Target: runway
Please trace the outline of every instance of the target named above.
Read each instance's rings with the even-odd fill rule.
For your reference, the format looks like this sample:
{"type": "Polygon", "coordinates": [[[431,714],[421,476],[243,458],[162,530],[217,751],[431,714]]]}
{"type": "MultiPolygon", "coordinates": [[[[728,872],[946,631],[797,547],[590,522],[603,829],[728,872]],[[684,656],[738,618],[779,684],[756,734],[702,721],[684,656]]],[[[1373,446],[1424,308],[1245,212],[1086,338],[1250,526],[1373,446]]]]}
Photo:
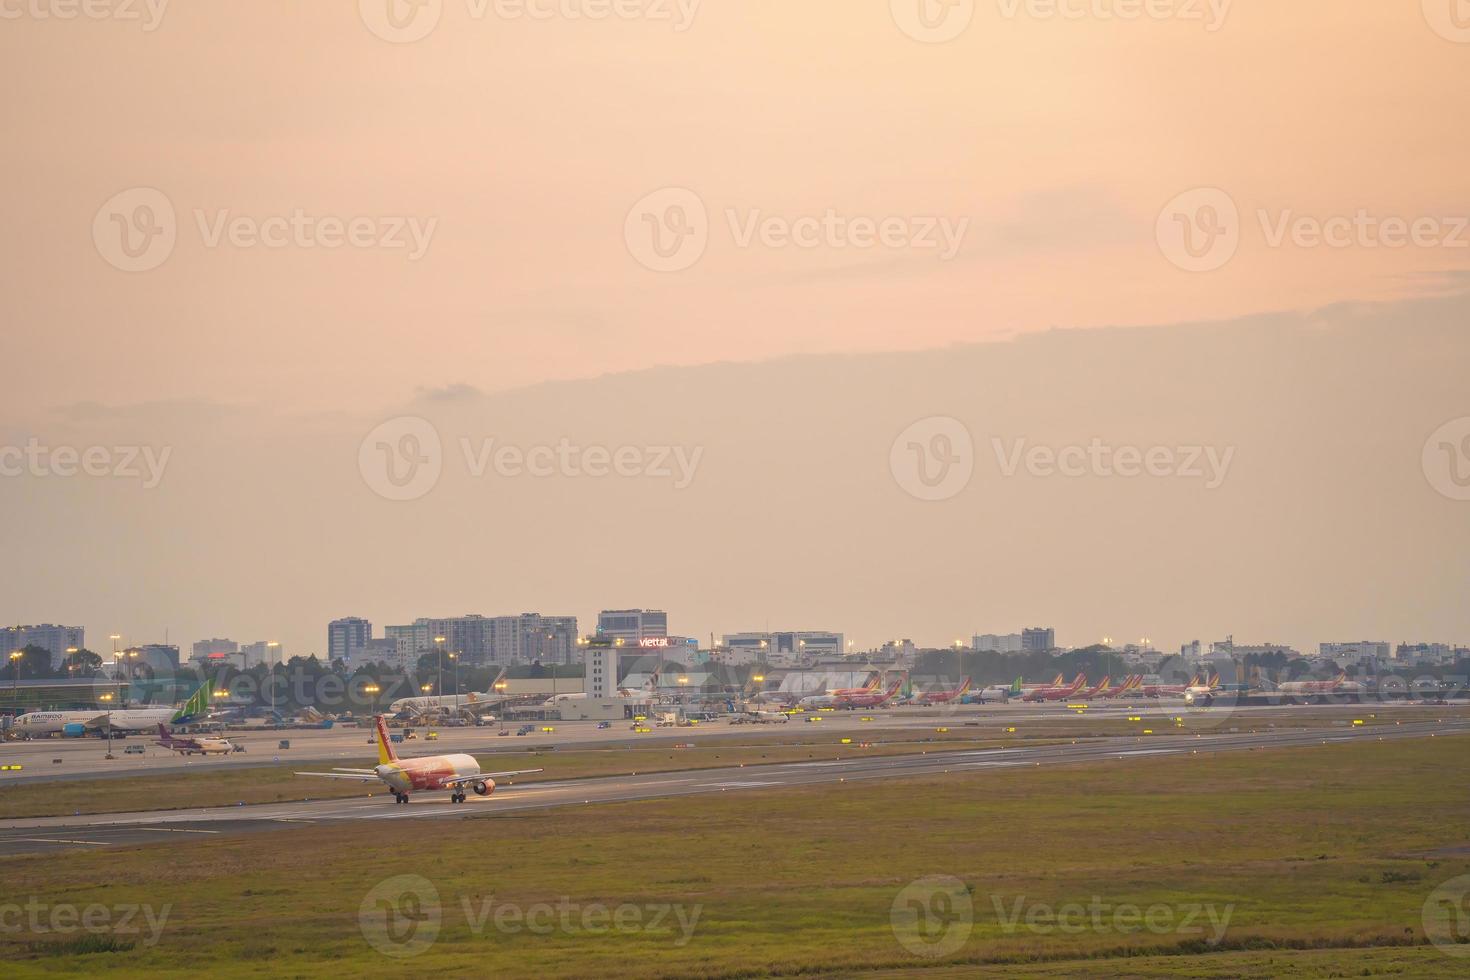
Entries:
{"type": "MultiPolygon", "coordinates": [[[[845,735],[880,734],[885,731],[931,731],[937,726],[951,726],[956,733],[975,726],[1012,726],[1073,719],[1076,715],[1061,703],[1043,705],[1016,703],[940,706],[823,713],[820,726],[797,721],[786,724],[735,726],[719,721],[694,728],[656,728],[646,734],[631,734],[628,722],[618,722],[610,729],[598,729],[596,721],[545,722],[529,737],[501,736],[499,727],[441,728],[437,742],[420,738],[401,747],[407,754],[467,752],[481,757],[549,748],[589,750],[640,747],[698,739],[699,743],[764,736],[807,737],[824,733],[845,735]]],[[[227,730],[230,741],[243,744],[248,751],[223,757],[182,757],[154,745],[154,735],[136,735],[113,743],[114,759],[105,759],[106,743],[98,738],[73,739],[51,738],[0,743],[0,764],[19,764],[20,771],[0,771],[0,786],[37,781],[124,777],[160,772],[206,772],[282,764],[323,763],[346,766],[372,763],[375,755],[367,728],[341,726],[331,729],[227,730]],[[125,754],[126,746],[142,747],[142,754],[125,754]],[[289,750],[277,747],[282,739],[290,741],[289,750]]],[[[1284,713],[1299,712],[1339,719],[1358,717],[1364,710],[1396,713],[1423,709],[1402,701],[1365,706],[1347,704],[1310,707],[1188,708],[1178,702],[1148,700],[1135,702],[1094,702],[1087,712],[1088,719],[1118,719],[1133,714],[1186,714],[1196,731],[1273,722],[1284,713]]],[[[419,725],[421,735],[433,727],[419,725]]]]}
{"type": "Polygon", "coordinates": [[[0,856],[158,842],[179,837],[232,835],[347,820],[407,820],[464,818],[546,808],[839,783],[1075,763],[1122,764],[1143,758],[1452,735],[1470,733],[1470,722],[1448,718],[1442,722],[1413,722],[1396,725],[1325,730],[1294,730],[1105,738],[1071,744],[937,752],[916,755],[875,757],[583,779],[502,786],[489,798],[472,797],[463,805],[450,804],[445,793],[418,794],[408,805],[396,805],[386,792],[372,797],[214,808],[19,819],[0,823],[0,856]]]}

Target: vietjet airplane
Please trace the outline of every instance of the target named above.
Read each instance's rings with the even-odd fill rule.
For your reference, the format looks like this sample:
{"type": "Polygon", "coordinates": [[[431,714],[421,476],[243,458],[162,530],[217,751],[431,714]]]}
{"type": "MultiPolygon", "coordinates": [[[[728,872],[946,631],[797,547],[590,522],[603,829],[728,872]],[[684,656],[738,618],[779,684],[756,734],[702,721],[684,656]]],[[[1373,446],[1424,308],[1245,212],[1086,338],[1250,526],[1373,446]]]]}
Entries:
{"type": "Polygon", "coordinates": [[[1142,686],[1143,675],[1134,674],[1126,678],[1123,684],[1102,690],[1096,696],[1103,699],[1112,699],[1121,697],[1142,686]]]}
{"type": "Polygon", "coordinates": [[[1330,696],[1347,697],[1360,697],[1366,693],[1366,688],[1361,682],[1347,681],[1345,672],[1341,672],[1331,681],[1290,681],[1281,683],[1277,691],[1288,700],[1293,702],[1298,698],[1309,700],[1324,700],[1330,696]]]}
{"type": "Polygon", "coordinates": [[[827,695],[835,697],[849,697],[878,692],[880,685],[879,677],[875,674],[865,686],[857,688],[846,688],[829,691],[827,695]]]}
{"type": "Polygon", "coordinates": [[[396,803],[408,804],[410,792],[449,789],[451,803],[463,803],[468,798],[464,788],[469,787],[479,796],[490,796],[497,787],[493,779],[542,772],[542,769],[490,773],[482,772],[477,761],[467,753],[400,759],[392,745],[383,715],[376,715],[375,720],[380,764],[372,769],[335,768],[329,773],[299,772],[295,775],[356,780],[366,782],[377,778],[394,790],[396,803]]]}
{"type": "Polygon", "coordinates": [[[1144,685],[1141,689],[1141,695],[1152,698],[1175,698],[1182,697],[1185,691],[1200,684],[1200,677],[1197,673],[1187,685],[1162,685],[1158,684],[1144,685]]]}
{"type": "Polygon", "coordinates": [[[1034,702],[1064,700],[1073,696],[1085,686],[1087,682],[1085,674],[1079,673],[1070,685],[1037,688],[1026,693],[1021,700],[1034,702]]]}
{"type": "Polygon", "coordinates": [[[875,689],[852,695],[841,695],[836,697],[838,706],[854,708],[869,708],[882,706],[895,697],[901,688],[903,681],[895,681],[887,691],[879,691],[875,689]]]}
{"type": "Polygon", "coordinates": [[[1081,700],[1085,700],[1099,697],[1110,688],[1111,682],[1111,676],[1107,675],[1097,685],[1085,691],[1080,692],[1075,696],[1081,700]]]}
{"type": "Polygon", "coordinates": [[[927,692],[922,695],[921,703],[929,704],[953,702],[960,699],[971,690],[973,683],[971,679],[967,677],[958,688],[946,691],[939,691],[927,692]]]}
{"type": "Polygon", "coordinates": [[[216,737],[182,738],[173,736],[163,724],[158,724],[158,737],[155,744],[185,756],[196,754],[203,756],[213,753],[218,754],[229,754],[235,751],[235,747],[228,739],[216,737]]]}
{"type": "Polygon", "coordinates": [[[1221,690],[1219,673],[1213,673],[1205,684],[1190,685],[1181,695],[1187,704],[1209,706],[1213,703],[1214,698],[1221,690]]]}
{"type": "Polygon", "coordinates": [[[15,718],[13,731],[32,735],[61,734],[69,736],[79,736],[103,731],[110,725],[114,731],[129,732],[146,732],[161,724],[185,724],[197,718],[207,716],[212,683],[207,679],[182,708],[167,707],[134,709],[30,712],[15,718]]]}

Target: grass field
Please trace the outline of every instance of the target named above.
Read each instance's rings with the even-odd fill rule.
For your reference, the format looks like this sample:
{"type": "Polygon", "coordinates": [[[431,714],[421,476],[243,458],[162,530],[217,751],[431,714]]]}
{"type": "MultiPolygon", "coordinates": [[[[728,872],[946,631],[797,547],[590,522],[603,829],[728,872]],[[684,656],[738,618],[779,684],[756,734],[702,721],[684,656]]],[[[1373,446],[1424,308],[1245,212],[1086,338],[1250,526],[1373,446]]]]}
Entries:
{"type": "Polygon", "coordinates": [[[1126,764],[968,774],[435,821],[310,826],[268,834],[0,860],[9,901],[30,895],[45,906],[171,905],[154,945],[151,934],[0,932],[7,975],[302,976],[461,972],[526,976],[724,977],[808,973],[943,977],[971,975],[980,964],[1002,976],[1463,976],[1466,963],[1424,943],[1423,906],[1438,885],[1470,871],[1470,803],[1463,784],[1466,737],[1136,760],[1126,764]]]}

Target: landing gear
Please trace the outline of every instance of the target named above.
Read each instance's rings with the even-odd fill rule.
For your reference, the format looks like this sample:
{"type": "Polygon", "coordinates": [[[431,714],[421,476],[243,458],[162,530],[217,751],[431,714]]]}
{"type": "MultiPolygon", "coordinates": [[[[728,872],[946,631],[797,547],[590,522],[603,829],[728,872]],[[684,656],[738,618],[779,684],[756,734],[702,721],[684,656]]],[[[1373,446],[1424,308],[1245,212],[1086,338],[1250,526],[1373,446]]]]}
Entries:
{"type": "Polygon", "coordinates": [[[400,804],[407,804],[409,801],[407,794],[395,793],[395,803],[400,804]]]}
{"type": "Polygon", "coordinates": [[[456,791],[451,794],[451,803],[458,804],[465,802],[468,796],[462,791],[456,791]]]}

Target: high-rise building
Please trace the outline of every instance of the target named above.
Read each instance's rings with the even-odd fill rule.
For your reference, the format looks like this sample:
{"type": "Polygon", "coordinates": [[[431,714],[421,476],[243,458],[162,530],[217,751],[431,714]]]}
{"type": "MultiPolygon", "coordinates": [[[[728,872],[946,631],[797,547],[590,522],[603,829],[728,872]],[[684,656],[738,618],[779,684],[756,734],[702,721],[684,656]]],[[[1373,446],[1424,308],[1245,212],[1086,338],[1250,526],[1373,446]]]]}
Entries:
{"type": "Polygon", "coordinates": [[[352,662],[372,638],[372,624],[362,617],[348,617],[335,620],[328,624],[328,642],[327,646],[329,661],[352,662]]]}
{"type": "Polygon", "coordinates": [[[1056,649],[1054,628],[1025,628],[1022,632],[1022,651],[1027,652],[1047,652],[1056,649]]]}
{"type": "Polygon", "coordinates": [[[239,658],[245,670],[260,664],[269,665],[286,663],[287,655],[283,646],[273,641],[267,641],[263,640],[241,645],[239,652],[239,658]]]}
{"type": "Polygon", "coordinates": [[[668,637],[668,618],[666,612],[658,610],[604,610],[598,616],[597,636],[612,640],[622,640],[625,645],[638,646],[644,639],[668,637]]]}
{"type": "Polygon", "coordinates": [[[8,657],[9,653],[31,646],[42,648],[49,652],[51,660],[50,666],[53,671],[59,669],[67,656],[68,648],[85,649],[84,628],[44,624],[33,626],[19,626],[0,629],[0,657],[8,657]]]}
{"type": "Polygon", "coordinates": [[[977,651],[988,651],[1005,654],[1018,653],[1022,651],[1022,635],[1018,633],[1009,634],[978,634],[973,637],[971,647],[977,651]]]}
{"type": "Polygon", "coordinates": [[[1391,643],[1383,641],[1353,641],[1351,642],[1323,642],[1319,644],[1319,656],[1327,659],[1356,662],[1365,661],[1387,661],[1390,657],[1391,643]]]}
{"type": "MultiPolygon", "coordinates": [[[[214,661],[218,662],[232,659],[230,655],[239,654],[239,644],[235,641],[225,638],[212,638],[207,640],[196,641],[192,646],[191,661],[204,662],[214,661]]],[[[238,661],[238,656],[234,660],[238,661]]]]}
{"type": "Polygon", "coordinates": [[[424,654],[437,651],[440,637],[445,653],[453,653],[466,665],[511,665],[526,662],[569,664],[574,662],[578,630],[576,617],[524,613],[516,616],[489,617],[474,615],[450,618],[420,618],[410,625],[385,627],[385,636],[395,641],[400,657],[411,664],[424,654]]]}
{"type": "Polygon", "coordinates": [[[145,666],[155,675],[171,675],[177,672],[180,664],[180,651],[176,645],[162,644],[146,644],[140,646],[130,647],[123,652],[120,662],[127,671],[136,673],[138,669],[145,666]]]}

